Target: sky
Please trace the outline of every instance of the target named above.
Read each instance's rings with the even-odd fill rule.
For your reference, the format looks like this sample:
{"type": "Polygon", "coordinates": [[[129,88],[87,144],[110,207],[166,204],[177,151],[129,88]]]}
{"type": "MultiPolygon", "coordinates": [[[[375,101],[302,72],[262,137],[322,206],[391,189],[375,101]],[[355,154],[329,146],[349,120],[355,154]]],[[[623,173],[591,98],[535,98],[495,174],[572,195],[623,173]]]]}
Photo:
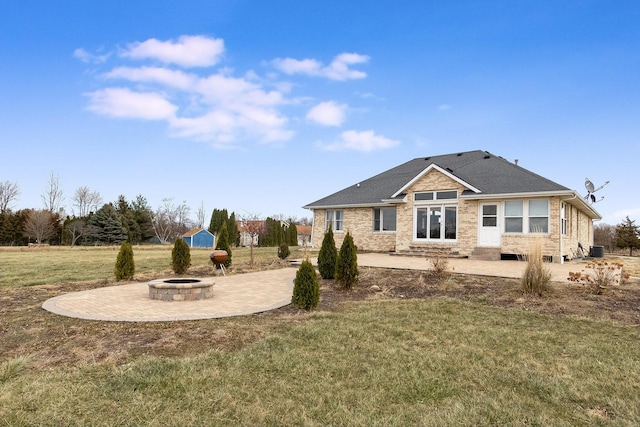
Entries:
{"type": "Polygon", "coordinates": [[[312,217],[303,206],[414,158],[483,149],[585,195],[585,177],[601,188],[595,208],[607,224],[618,224],[627,216],[640,220],[640,198],[633,184],[640,162],[640,2],[609,0],[466,1],[206,0],[200,1],[0,0],[0,182],[17,183],[21,192],[10,208],[41,208],[52,175],[60,182],[66,213],[73,213],[73,193],[82,186],[98,192],[105,203],[142,194],[154,210],[166,199],[191,207],[192,217],[203,207],[208,221],[213,208],[236,212],[236,216],[312,217]]]}

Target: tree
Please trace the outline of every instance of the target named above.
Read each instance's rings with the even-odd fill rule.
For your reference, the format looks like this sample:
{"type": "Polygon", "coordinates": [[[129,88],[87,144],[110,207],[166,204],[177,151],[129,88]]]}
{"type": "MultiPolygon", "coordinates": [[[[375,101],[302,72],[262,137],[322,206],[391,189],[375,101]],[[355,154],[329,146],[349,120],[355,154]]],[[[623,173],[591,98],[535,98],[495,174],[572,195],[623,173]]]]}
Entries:
{"type": "Polygon", "coordinates": [[[73,246],[82,239],[86,241],[89,236],[96,236],[98,232],[98,228],[94,225],[90,225],[88,220],[84,218],[70,218],[68,216],[64,223],[64,237],[65,235],[64,243],[73,246]]]}
{"type": "Polygon", "coordinates": [[[18,185],[7,180],[8,181],[0,182],[0,213],[3,213],[9,210],[11,203],[16,200],[18,195],[20,194],[20,190],[18,185]]]}
{"type": "Polygon", "coordinates": [[[166,198],[162,200],[163,204],[153,213],[152,220],[153,229],[161,243],[166,243],[180,236],[189,229],[190,222],[188,219],[189,209],[184,202],[179,206],[174,205],[172,198],[166,198]]]}
{"type": "Polygon", "coordinates": [[[227,222],[229,238],[230,243],[236,247],[239,245],[239,235],[238,226],[235,214],[235,212],[232,212],[227,222]]]}
{"type": "Polygon", "coordinates": [[[118,200],[116,203],[116,210],[119,216],[121,222],[127,232],[127,240],[133,244],[137,244],[141,242],[142,238],[142,233],[139,225],[135,218],[135,216],[130,204],[129,204],[124,195],[119,195],[118,200]]]}
{"type": "Polygon", "coordinates": [[[286,230],[286,236],[287,244],[290,246],[298,246],[298,239],[297,228],[295,223],[293,219],[290,219],[289,224],[286,230]]]}
{"type": "Polygon", "coordinates": [[[278,250],[278,257],[283,260],[284,260],[289,257],[290,253],[290,251],[289,247],[286,242],[282,242],[279,247],[278,250]]]}
{"type": "Polygon", "coordinates": [[[609,224],[602,223],[594,225],[594,244],[597,245],[604,246],[608,252],[613,252],[615,245],[615,241],[616,227],[609,224]]]}
{"type": "Polygon", "coordinates": [[[226,220],[222,225],[219,231],[217,239],[216,247],[217,249],[226,251],[228,255],[227,259],[224,263],[224,267],[229,267],[231,264],[232,253],[231,248],[229,242],[229,237],[227,225],[226,220]]]}
{"type": "Polygon", "coordinates": [[[49,184],[43,195],[41,196],[45,206],[45,209],[53,213],[58,212],[61,206],[63,198],[63,192],[60,186],[60,181],[59,176],[51,172],[49,179],[49,184]]]}
{"type": "Polygon", "coordinates": [[[319,287],[316,273],[310,261],[306,258],[302,263],[296,274],[294,281],[294,288],[291,303],[295,306],[307,310],[317,307],[319,300],[319,287]]]}
{"type": "Polygon", "coordinates": [[[250,267],[253,268],[254,261],[253,250],[256,238],[262,234],[264,226],[264,221],[259,219],[259,214],[254,213],[250,213],[245,216],[241,218],[241,232],[246,234],[249,238],[250,252],[250,267]]]}
{"type": "Polygon", "coordinates": [[[148,205],[146,198],[139,194],[136,198],[136,200],[131,203],[131,208],[134,220],[136,223],[140,232],[140,242],[147,241],[155,235],[152,222],[153,213],[151,208],[148,205]]]}
{"type": "Polygon", "coordinates": [[[127,239],[127,229],[124,227],[116,210],[112,204],[108,203],[98,210],[90,219],[90,225],[96,226],[96,234],[93,236],[98,242],[106,244],[119,244],[127,239]]]}
{"type": "Polygon", "coordinates": [[[30,210],[20,210],[14,213],[9,210],[0,213],[0,245],[5,245],[9,246],[18,245],[26,245],[28,242],[28,236],[25,235],[24,230],[28,218],[32,211],[30,210]]]}
{"type": "Polygon", "coordinates": [[[337,250],[331,227],[325,233],[318,256],[318,269],[322,278],[325,279],[333,279],[335,275],[336,263],[338,256],[337,250]]]}
{"type": "Polygon", "coordinates": [[[284,238],[284,234],[283,230],[282,221],[269,217],[267,217],[264,223],[264,227],[261,234],[259,238],[259,246],[266,247],[278,246],[282,242],[284,238]]]}
{"type": "Polygon", "coordinates": [[[336,281],[342,285],[345,289],[349,290],[358,282],[359,276],[357,261],[357,250],[352,237],[349,232],[347,232],[340,249],[338,256],[335,275],[336,281]]]}
{"type": "Polygon", "coordinates": [[[43,243],[56,235],[55,223],[56,219],[50,210],[32,210],[25,224],[24,232],[29,238],[34,238],[37,243],[43,243]]]}
{"type": "Polygon", "coordinates": [[[226,209],[214,209],[212,213],[209,226],[208,231],[217,236],[223,223],[228,220],[228,213],[226,209]]]}
{"type": "Polygon", "coordinates": [[[133,278],[135,271],[135,267],[132,248],[131,244],[127,242],[123,242],[121,246],[120,250],[117,256],[115,267],[115,275],[116,281],[125,280],[130,280],[133,278]]]}
{"type": "Polygon", "coordinates": [[[198,208],[197,215],[197,227],[202,228],[204,228],[205,215],[205,211],[203,202],[201,202],[201,206],[198,208]]]}
{"type": "Polygon", "coordinates": [[[181,238],[175,240],[174,246],[172,250],[172,268],[175,274],[184,274],[187,270],[191,264],[190,253],[190,249],[186,242],[181,238]]]}
{"type": "Polygon", "coordinates": [[[619,248],[629,248],[629,256],[633,256],[633,249],[637,249],[640,248],[640,226],[635,225],[635,220],[630,220],[628,215],[625,220],[620,224],[616,226],[615,245],[619,248]]]}
{"type": "Polygon", "coordinates": [[[84,217],[88,216],[90,212],[95,212],[100,204],[102,203],[102,198],[97,191],[91,191],[86,185],[81,187],[77,188],[72,198],[72,212],[79,217],[84,217]],[[77,208],[77,214],[75,211],[77,208]]]}

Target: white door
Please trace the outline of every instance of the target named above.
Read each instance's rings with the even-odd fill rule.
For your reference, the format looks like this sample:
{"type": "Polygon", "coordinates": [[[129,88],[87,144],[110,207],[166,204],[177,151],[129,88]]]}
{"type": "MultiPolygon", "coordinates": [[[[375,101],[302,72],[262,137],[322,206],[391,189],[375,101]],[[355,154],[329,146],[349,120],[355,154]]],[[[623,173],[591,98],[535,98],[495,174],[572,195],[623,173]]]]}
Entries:
{"type": "Polygon", "coordinates": [[[481,203],[479,207],[478,241],[477,246],[499,247],[501,242],[500,240],[501,232],[500,209],[500,203],[481,203]]]}

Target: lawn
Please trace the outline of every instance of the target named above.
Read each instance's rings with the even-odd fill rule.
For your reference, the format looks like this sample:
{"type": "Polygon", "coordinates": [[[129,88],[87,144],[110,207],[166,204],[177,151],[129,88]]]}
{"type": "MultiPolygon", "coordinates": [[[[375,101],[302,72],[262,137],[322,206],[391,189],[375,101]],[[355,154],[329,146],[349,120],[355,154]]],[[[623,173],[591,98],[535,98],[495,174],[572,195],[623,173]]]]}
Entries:
{"type": "MultiPolygon", "coordinates": [[[[104,286],[108,276],[83,278],[69,283],[37,285],[3,283],[0,331],[4,341],[0,348],[0,425],[428,425],[640,425],[640,311],[640,291],[636,283],[596,298],[574,284],[555,284],[556,292],[540,299],[521,295],[516,280],[498,280],[458,275],[444,284],[424,272],[363,269],[361,283],[349,294],[336,288],[331,281],[321,281],[321,303],[319,309],[308,314],[289,307],[267,313],[237,318],[147,324],[94,322],[61,317],[39,309],[42,300],[70,289],[104,286]],[[372,283],[383,289],[371,292],[372,283]]],[[[278,264],[267,252],[260,261],[264,267],[278,264]]],[[[79,264],[85,256],[70,252],[79,264]]],[[[113,267],[94,267],[108,273],[113,267]]],[[[61,251],[57,257],[60,261],[67,256],[61,251]]],[[[8,250],[0,252],[4,262],[8,250]]]]}

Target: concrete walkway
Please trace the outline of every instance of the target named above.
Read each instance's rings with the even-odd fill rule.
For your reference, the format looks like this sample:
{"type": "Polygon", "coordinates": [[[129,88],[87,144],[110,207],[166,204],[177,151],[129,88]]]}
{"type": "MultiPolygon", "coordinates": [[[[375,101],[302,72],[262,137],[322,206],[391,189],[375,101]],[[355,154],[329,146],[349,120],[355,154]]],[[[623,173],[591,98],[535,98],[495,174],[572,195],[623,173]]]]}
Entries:
{"type": "Polygon", "coordinates": [[[163,301],[150,299],[147,282],[111,286],[61,295],[45,301],[42,306],[45,310],[65,316],[91,320],[141,322],[207,319],[251,314],[270,310],[290,304],[293,291],[293,281],[296,271],[293,267],[260,272],[216,277],[213,289],[213,298],[196,301],[163,301]]]}
{"type": "MultiPolygon", "coordinates": [[[[52,298],[44,302],[42,306],[45,310],[65,316],[91,320],[145,322],[208,319],[244,315],[272,310],[289,304],[293,293],[293,280],[297,271],[293,267],[283,269],[216,277],[213,289],[213,298],[199,301],[177,301],[169,302],[149,299],[147,282],[118,285],[71,293],[52,298]]],[[[457,273],[516,278],[521,278],[527,263],[515,261],[479,261],[449,258],[449,270],[457,273]]],[[[392,256],[388,254],[368,253],[358,255],[358,263],[360,267],[374,267],[427,270],[432,268],[431,262],[422,257],[392,256]]],[[[545,264],[552,273],[552,280],[565,283],[570,272],[581,272],[587,264],[583,261],[572,261],[564,264],[545,264]]],[[[310,259],[315,264],[317,260],[317,254],[310,259]]]]}

